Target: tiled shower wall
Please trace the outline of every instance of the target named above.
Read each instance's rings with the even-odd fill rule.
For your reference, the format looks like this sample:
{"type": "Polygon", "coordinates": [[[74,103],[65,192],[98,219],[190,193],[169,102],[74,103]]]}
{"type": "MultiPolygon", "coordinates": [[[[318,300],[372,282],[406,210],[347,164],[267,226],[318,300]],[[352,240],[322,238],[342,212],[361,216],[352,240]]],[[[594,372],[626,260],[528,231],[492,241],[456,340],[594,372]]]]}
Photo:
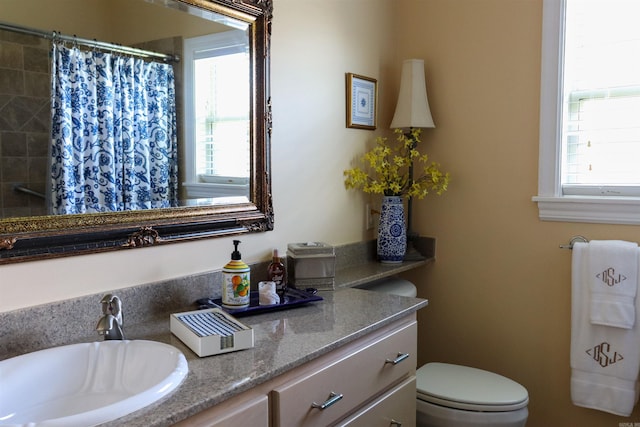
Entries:
{"type": "Polygon", "coordinates": [[[44,194],[47,171],[48,146],[50,123],[50,80],[49,41],[44,38],[0,30],[0,218],[46,214],[46,204],[43,198],[15,191],[14,187],[19,185],[44,194]]]}

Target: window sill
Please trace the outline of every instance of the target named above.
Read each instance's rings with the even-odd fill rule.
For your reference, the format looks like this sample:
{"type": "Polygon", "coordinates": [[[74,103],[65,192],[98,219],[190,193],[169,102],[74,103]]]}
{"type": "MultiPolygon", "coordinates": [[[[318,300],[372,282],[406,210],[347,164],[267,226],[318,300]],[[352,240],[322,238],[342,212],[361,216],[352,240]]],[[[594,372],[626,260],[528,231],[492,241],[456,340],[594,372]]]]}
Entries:
{"type": "Polygon", "coordinates": [[[211,183],[189,182],[183,182],[183,186],[186,192],[187,198],[200,198],[244,196],[244,197],[248,197],[249,193],[249,185],[211,183]]]}
{"type": "Polygon", "coordinates": [[[607,197],[563,196],[559,197],[539,196],[534,196],[532,200],[538,204],[539,218],[546,221],[581,222],[590,223],[627,224],[640,224],[640,197],[607,197]]]}

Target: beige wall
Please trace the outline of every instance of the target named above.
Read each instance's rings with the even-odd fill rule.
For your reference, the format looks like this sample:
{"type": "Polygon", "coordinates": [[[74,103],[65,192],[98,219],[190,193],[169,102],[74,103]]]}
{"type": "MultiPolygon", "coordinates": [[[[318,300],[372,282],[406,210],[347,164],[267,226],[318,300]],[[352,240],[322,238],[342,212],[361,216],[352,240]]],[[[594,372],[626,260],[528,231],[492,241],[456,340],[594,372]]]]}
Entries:
{"type": "Polygon", "coordinates": [[[507,375],[526,386],[530,394],[530,427],[556,426],[617,427],[619,422],[640,422],[640,411],[636,410],[630,419],[572,406],[569,393],[570,297],[570,251],[557,248],[579,233],[591,239],[619,239],[640,241],[640,228],[636,226],[602,225],[540,221],[531,198],[537,192],[540,43],[542,0],[402,0],[396,24],[400,31],[399,56],[425,58],[430,102],[437,128],[424,134],[431,155],[450,168],[453,178],[449,191],[445,196],[416,203],[417,229],[423,235],[437,237],[437,262],[410,277],[419,284],[419,295],[430,299],[430,305],[419,314],[419,361],[446,361],[477,366],[507,375]]]}
{"type": "MultiPolygon", "coordinates": [[[[429,153],[454,175],[450,191],[440,198],[429,198],[415,204],[416,227],[422,235],[437,237],[437,262],[408,276],[419,286],[419,295],[430,299],[430,305],[420,312],[419,362],[438,360],[472,365],[502,373],[524,384],[531,394],[529,427],[556,426],[617,427],[619,422],[640,421],[640,411],[627,419],[572,406],[569,396],[570,251],[557,248],[578,233],[593,239],[620,239],[640,241],[639,227],[545,222],[538,221],[536,205],[531,200],[537,189],[538,111],[541,0],[274,0],[273,63],[273,185],[277,228],[272,232],[242,237],[241,250],[246,261],[267,260],[272,246],[283,250],[288,242],[320,239],[338,245],[370,237],[363,226],[365,198],[360,193],[344,191],[341,174],[363,150],[367,141],[387,128],[394,107],[401,59],[412,57],[425,58],[430,105],[437,128],[424,133],[429,153]],[[381,109],[378,133],[344,128],[344,72],[354,72],[379,79],[381,109]]],[[[231,238],[0,267],[0,311],[219,268],[228,260],[231,238]]]]}

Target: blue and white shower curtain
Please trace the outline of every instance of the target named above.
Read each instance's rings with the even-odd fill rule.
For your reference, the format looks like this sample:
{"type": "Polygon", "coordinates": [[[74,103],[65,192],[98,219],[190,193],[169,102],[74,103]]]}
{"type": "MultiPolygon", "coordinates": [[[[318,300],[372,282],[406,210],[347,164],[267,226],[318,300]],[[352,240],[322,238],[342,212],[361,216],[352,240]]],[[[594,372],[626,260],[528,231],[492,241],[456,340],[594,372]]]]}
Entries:
{"type": "Polygon", "coordinates": [[[51,194],[52,214],[90,213],[159,208],[177,205],[178,178],[177,173],[177,144],[174,76],[171,65],[97,51],[82,51],[75,46],[69,47],[54,42],[52,56],[52,87],[51,194]]]}

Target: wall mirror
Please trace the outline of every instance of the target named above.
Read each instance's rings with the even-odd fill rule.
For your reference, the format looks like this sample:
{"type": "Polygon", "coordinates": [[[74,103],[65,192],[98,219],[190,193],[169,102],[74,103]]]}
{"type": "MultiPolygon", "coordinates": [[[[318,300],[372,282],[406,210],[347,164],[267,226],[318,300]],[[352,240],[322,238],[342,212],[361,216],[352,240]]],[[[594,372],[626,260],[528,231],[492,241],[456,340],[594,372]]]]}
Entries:
{"type": "MultiPolygon", "coordinates": [[[[271,110],[269,77],[272,0],[50,0],[45,8],[37,5],[38,0],[3,0],[0,4],[0,146],[0,264],[144,246],[273,229],[270,169],[271,110]],[[158,64],[158,71],[135,71],[130,80],[142,80],[141,75],[154,74],[153,84],[141,82],[148,91],[141,98],[152,116],[141,122],[138,110],[128,113],[125,100],[116,103],[123,113],[101,110],[103,92],[120,93],[115,84],[89,83],[95,78],[64,75],[58,85],[56,75],[65,68],[74,49],[102,58],[107,53],[129,64],[158,64]],[[69,99],[97,97],[98,101],[81,111],[69,99]],[[172,104],[171,113],[158,120],[159,112],[172,104]],[[100,126],[86,117],[102,119],[100,126]],[[70,159],[77,161],[70,166],[64,162],[70,159]],[[143,144],[141,135],[151,141],[143,144]],[[120,152],[129,153],[119,160],[120,152]]],[[[117,74],[114,68],[96,67],[89,74],[117,74]]]]}

